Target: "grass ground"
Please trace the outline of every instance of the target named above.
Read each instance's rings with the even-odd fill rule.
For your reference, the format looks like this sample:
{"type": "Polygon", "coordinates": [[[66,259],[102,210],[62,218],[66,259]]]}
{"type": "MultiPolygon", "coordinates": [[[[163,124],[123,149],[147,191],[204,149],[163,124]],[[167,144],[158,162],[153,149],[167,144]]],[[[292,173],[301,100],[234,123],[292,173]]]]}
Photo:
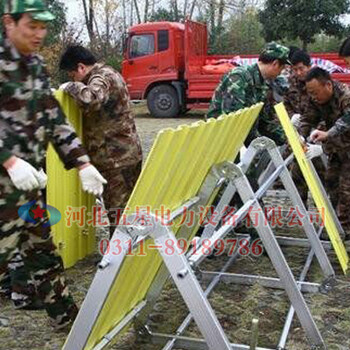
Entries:
{"type": "MultiPolygon", "coordinates": [[[[249,344],[251,334],[251,322],[253,318],[259,318],[259,346],[276,348],[289,305],[285,292],[264,288],[258,285],[249,286],[241,286],[220,282],[209,299],[224,329],[232,342],[249,344]]],[[[48,324],[48,319],[44,311],[15,311],[9,301],[0,298],[0,350],[45,349],[61,349],[68,332],[54,332],[48,324]]],[[[327,294],[312,294],[306,295],[307,302],[329,349],[340,350],[350,349],[350,278],[343,275],[333,253],[330,253],[330,258],[337,274],[337,285],[327,294]]],[[[153,331],[173,333],[187,314],[187,309],[172,282],[168,281],[154,310],[150,315],[149,324],[153,331]]],[[[147,154],[159,129],[196,121],[202,118],[203,114],[193,113],[177,119],[154,119],[149,116],[143,106],[136,106],[135,110],[138,130],[141,137],[145,154],[147,154]]],[[[78,304],[83,301],[95,272],[94,257],[88,257],[66,272],[67,281],[78,304]]],[[[263,276],[276,276],[272,265],[267,256],[263,255],[259,257],[242,256],[230,267],[229,272],[256,274],[263,276]]],[[[138,335],[132,329],[118,339],[112,349],[127,350],[161,350],[161,346],[151,344],[148,337],[138,335]]],[[[287,345],[288,350],[302,350],[310,349],[303,330],[295,318],[287,345]]],[[[293,272],[297,277],[305,261],[309,250],[298,248],[285,248],[284,252],[293,272]]],[[[218,271],[228,257],[224,253],[221,257],[204,261],[201,270],[218,271]]],[[[322,282],[322,274],[318,264],[314,262],[306,279],[315,282],[322,282]]],[[[300,229],[281,227],[276,234],[301,236],[300,229]]],[[[291,204],[283,199],[269,198],[268,203],[288,208],[291,204]]],[[[199,336],[199,331],[192,322],[185,334],[199,336]]]]}

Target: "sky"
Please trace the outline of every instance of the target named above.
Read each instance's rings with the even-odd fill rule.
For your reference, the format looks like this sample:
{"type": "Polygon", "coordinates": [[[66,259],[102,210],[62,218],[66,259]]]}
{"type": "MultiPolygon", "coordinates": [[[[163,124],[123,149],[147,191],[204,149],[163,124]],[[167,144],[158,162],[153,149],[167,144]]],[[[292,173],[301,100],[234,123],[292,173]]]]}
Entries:
{"type": "Polygon", "coordinates": [[[68,22],[70,22],[74,21],[75,18],[82,18],[83,14],[83,8],[82,10],[81,0],[63,0],[62,2],[64,3],[68,10],[67,15],[68,22]]]}

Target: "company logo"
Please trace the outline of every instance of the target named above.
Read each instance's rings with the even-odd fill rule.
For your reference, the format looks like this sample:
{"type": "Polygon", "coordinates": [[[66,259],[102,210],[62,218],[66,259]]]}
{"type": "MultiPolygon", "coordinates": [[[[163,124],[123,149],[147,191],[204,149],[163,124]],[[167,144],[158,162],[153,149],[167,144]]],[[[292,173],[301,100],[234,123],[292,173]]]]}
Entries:
{"type": "Polygon", "coordinates": [[[18,209],[18,214],[21,219],[29,223],[36,224],[40,222],[43,222],[42,226],[45,228],[46,227],[52,226],[58,223],[61,219],[61,213],[55,208],[49,205],[45,204],[41,207],[37,203],[36,201],[32,201],[25,204],[18,209]]]}

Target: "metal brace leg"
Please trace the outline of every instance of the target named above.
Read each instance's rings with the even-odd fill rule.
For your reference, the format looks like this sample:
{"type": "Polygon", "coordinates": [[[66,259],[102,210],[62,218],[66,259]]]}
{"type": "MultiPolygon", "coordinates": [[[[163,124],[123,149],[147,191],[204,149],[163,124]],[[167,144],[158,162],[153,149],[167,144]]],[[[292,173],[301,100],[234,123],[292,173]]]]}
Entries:
{"type": "MultiPolygon", "coordinates": [[[[204,292],[206,297],[208,297],[211,292],[213,291],[217,284],[221,281],[221,277],[227,270],[237,258],[239,252],[237,248],[235,252],[225,264],[224,266],[221,270],[215,277],[210,280],[210,283],[204,292]]],[[[186,329],[189,325],[192,319],[192,315],[188,314],[184,321],[182,323],[179,327],[176,332],[176,335],[181,335],[186,329]]],[[[175,338],[166,343],[162,350],[172,350],[175,344],[176,340],[175,338]]],[[[250,238],[250,237],[246,238],[249,242],[250,238]]]]}
{"type": "MultiPolygon", "coordinates": [[[[201,238],[204,239],[212,237],[219,224],[217,224],[222,217],[225,206],[229,203],[236,191],[235,187],[229,182],[226,187],[218,204],[215,209],[215,211],[218,215],[216,217],[216,221],[215,225],[211,224],[207,225],[203,231],[201,238]]],[[[260,151],[260,150],[256,148],[253,141],[249,146],[242,160],[239,165],[243,173],[246,173],[248,169],[253,162],[256,156],[260,151]]],[[[266,192],[278,177],[282,169],[280,168],[276,170],[276,167],[273,165],[275,169],[265,180],[258,192],[260,198],[265,195],[266,192]]],[[[283,161],[286,167],[293,161],[293,154],[283,161]]]]}
{"type": "Polygon", "coordinates": [[[310,221],[308,212],[305,207],[304,204],[299,195],[296,187],[287,168],[284,164],[284,161],[280,154],[275,142],[265,137],[261,137],[253,141],[252,144],[255,148],[263,150],[263,149],[267,150],[271,157],[271,159],[276,168],[280,166],[284,167],[283,171],[280,174],[280,178],[294,205],[299,208],[302,217],[299,218],[302,223],[303,228],[308,238],[326,278],[332,277],[336,276],[334,270],[322,245],[315,229],[313,225],[310,221]]]}
{"type": "MultiPolygon", "coordinates": [[[[205,294],[198,281],[189,263],[175,242],[178,242],[172,231],[167,227],[159,223],[156,217],[151,214],[148,217],[151,223],[141,229],[137,225],[131,235],[135,239],[139,233],[144,236],[151,236],[154,240],[156,246],[181,295],[201,332],[205,339],[209,349],[214,350],[220,349],[225,350],[230,350],[231,346],[216,316],[207,299],[205,294]],[[169,242],[173,242],[172,249],[169,248],[169,242]]],[[[137,222],[137,218],[132,215],[130,215],[131,222],[137,222]]]]}
{"type": "MultiPolygon", "coordinates": [[[[284,285],[287,294],[311,343],[318,346],[321,346],[326,349],[323,339],[314,321],[306,303],[300,291],[292,273],[288,265],[273,233],[271,228],[268,223],[261,207],[258,201],[255,202],[252,207],[253,213],[250,213],[251,219],[254,220],[254,214],[257,213],[258,222],[267,224],[258,225],[257,230],[261,240],[280,279],[284,285]]],[[[254,193],[248,181],[238,166],[231,163],[227,163],[226,172],[229,175],[237,189],[240,196],[244,202],[254,199],[254,193]]]]}
{"type": "MultiPolygon", "coordinates": [[[[291,306],[288,312],[287,316],[282,333],[278,345],[278,349],[280,350],[285,349],[285,347],[287,340],[288,334],[291,327],[295,312],[293,306],[291,306]]],[[[308,255],[306,262],[302,271],[299,278],[299,282],[304,281],[309,270],[314,256],[314,251],[311,249],[308,255]]],[[[319,228],[318,236],[320,236],[323,228],[319,228]]],[[[299,286],[301,286],[300,283],[299,286]]]]}
{"type": "MultiPolygon", "coordinates": [[[[157,301],[160,294],[169,276],[169,272],[166,266],[162,264],[152,284],[146,297],[147,304],[145,308],[139,314],[135,321],[135,328],[142,328],[146,324],[149,314],[157,301]]],[[[200,199],[196,206],[192,208],[192,212],[199,213],[201,206],[206,206],[213,194],[223,183],[224,179],[220,171],[214,166],[209,173],[199,191],[198,196],[200,199]]],[[[189,239],[192,233],[194,227],[189,227],[186,225],[182,226],[177,234],[177,238],[189,239]]]]}
{"type": "Polygon", "coordinates": [[[85,298],[78,315],[75,321],[65,344],[62,350],[79,350],[84,348],[96,321],[103,307],[105,301],[113,284],[115,277],[120,269],[126,254],[128,251],[128,246],[127,242],[130,241],[130,236],[121,232],[118,232],[118,238],[120,239],[122,250],[120,254],[116,255],[108,254],[101,261],[97,272],[85,298]]]}
{"type": "MultiPolygon", "coordinates": [[[[215,212],[218,213],[217,218],[215,224],[210,223],[206,225],[201,236],[201,240],[210,238],[213,234],[218,225],[219,220],[222,218],[224,209],[230,202],[236,191],[235,187],[229,182],[226,187],[215,209],[215,212]]],[[[251,146],[249,146],[242,159],[240,163],[240,167],[245,174],[246,172],[254,160],[258,152],[258,150],[251,146]]]]}
{"type": "MultiPolygon", "coordinates": [[[[267,191],[278,177],[283,168],[281,165],[273,173],[270,177],[259,189],[255,194],[254,201],[263,197],[267,191]]],[[[233,226],[222,225],[222,226],[216,229],[210,237],[210,248],[213,248],[215,241],[219,239],[222,239],[232,230],[233,226]]],[[[247,214],[252,203],[246,202],[238,211],[233,214],[234,220],[237,225],[242,220],[247,214]]],[[[205,258],[199,254],[191,255],[189,259],[196,266],[205,258]]],[[[236,192],[235,186],[230,181],[227,191],[231,191],[232,188],[232,193],[236,192]]],[[[226,164],[224,163],[218,166],[223,175],[223,177],[227,176],[223,170],[226,164]]],[[[286,159],[285,164],[289,164],[293,159],[292,155],[286,159]]],[[[203,240],[199,240],[197,246],[201,249],[201,244],[203,240]]],[[[219,215],[217,220],[222,219],[219,215]]],[[[229,217],[226,218],[229,219],[229,217]]]]}

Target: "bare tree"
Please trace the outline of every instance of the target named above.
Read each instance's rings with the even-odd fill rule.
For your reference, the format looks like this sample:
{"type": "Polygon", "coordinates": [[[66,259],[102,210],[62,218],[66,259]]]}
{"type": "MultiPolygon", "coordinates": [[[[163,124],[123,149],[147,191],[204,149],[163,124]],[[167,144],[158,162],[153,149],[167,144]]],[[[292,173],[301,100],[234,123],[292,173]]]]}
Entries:
{"type": "Polygon", "coordinates": [[[188,2],[188,0],[184,0],[183,13],[183,17],[185,18],[187,14],[188,2]]]}
{"type": "Polygon", "coordinates": [[[89,37],[90,41],[93,42],[94,40],[95,35],[94,30],[94,0],[89,0],[88,4],[87,1],[88,0],[82,0],[84,10],[85,22],[89,37]]]}
{"type": "Polygon", "coordinates": [[[147,22],[148,18],[149,4],[149,0],[145,0],[144,15],[144,22],[147,22]]]}
{"type": "Polygon", "coordinates": [[[130,2],[130,20],[129,22],[131,27],[133,24],[133,11],[134,1],[132,0],[130,2]]]}
{"type": "Polygon", "coordinates": [[[123,32],[125,32],[127,28],[126,19],[126,0],[122,0],[122,4],[123,16],[123,32]]]}
{"type": "Polygon", "coordinates": [[[219,5],[218,14],[217,25],[217,29],[218,27],[220,31],[221,30],[223,23],[223,18],[225,6],[225,0],[220,0],[219,5]]]}
{"type": "Polygon", "coordinates": [[[139,9],[138,5],[137,0],[134,0],[134,4],[136,12],[137,19],[138,23],[141,23],[141,18],[139,9]]]}
{"type": "Polygon", "coordinates": [[[210,29],[213,33],[215,30],[215,13],[216,11],[215,0],[210,0],[209,5],[209,17],[210,29]]]}
{"type": "Polygon", "coordinates": [[[171,0],[171,5],[173,9],[174,14],[174,18],[177,23],[179,20],[178,4],[177,0],[171,0]]]}
{"type": "Polygon", "coordinates": [[[196,4],[196,0],[193,0],[191,6],[190,5],[189,19],[192,19],[194,11],[196,4]]]}

